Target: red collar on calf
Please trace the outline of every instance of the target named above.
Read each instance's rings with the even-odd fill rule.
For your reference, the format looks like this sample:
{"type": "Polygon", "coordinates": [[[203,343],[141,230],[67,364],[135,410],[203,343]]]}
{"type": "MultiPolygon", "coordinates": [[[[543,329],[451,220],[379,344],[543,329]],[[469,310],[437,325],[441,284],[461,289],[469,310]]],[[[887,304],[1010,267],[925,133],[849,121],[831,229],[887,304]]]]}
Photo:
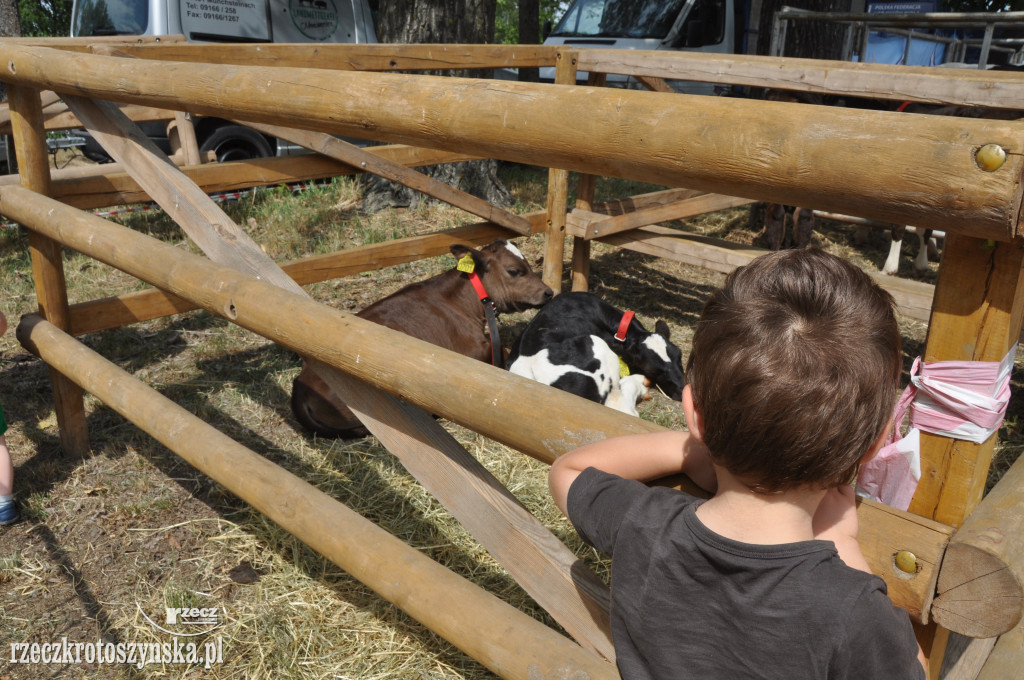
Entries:
{"type": "Polygon", "coordinates": [[[496,319],[496,308],[493,302],[488,295],[484,286],[479,276],[476,272],[468,272],[468,278],[481,301],[484,307],[485,315],[487,320],[491,344],[492,364],[500,368],[504,368],[503,354],[500,339],[499,330],[496,319]]]}
{"type": "Polygon", "coordinates": [[[628,328],[635,315],[633,311],[629,310],[626,310],[619,324],[618,329],[614,337],[618,342],[624,342],[628,328]]]}

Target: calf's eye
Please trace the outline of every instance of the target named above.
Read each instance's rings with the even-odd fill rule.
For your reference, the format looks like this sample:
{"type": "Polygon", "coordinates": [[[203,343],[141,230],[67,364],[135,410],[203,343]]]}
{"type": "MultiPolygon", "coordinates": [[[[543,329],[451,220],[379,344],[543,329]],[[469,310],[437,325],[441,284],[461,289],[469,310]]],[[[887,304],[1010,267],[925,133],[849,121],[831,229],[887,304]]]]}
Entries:
{"type": "Polygon", "coordinates": [[[507,272],[509,276],[514,278],[520,276],[521,272],[517,269],[508,269],[507,272]]]}

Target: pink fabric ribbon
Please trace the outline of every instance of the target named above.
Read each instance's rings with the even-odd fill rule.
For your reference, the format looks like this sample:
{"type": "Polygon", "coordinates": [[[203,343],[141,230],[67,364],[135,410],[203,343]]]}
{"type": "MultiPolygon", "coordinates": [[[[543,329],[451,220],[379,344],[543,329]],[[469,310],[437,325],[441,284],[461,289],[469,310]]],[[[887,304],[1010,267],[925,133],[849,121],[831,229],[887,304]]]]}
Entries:
{"type": "Polygon", "coordinates": [[[1009,380],[1017,348],[1015,344],[1001,362],[952,361],[925,363],[919,357],[914,361],[911,371],[911,382],[903,392],[894,410],[894,428],[887,443],[872,460],[862,466],[857,481],[858,493],[905,511],[909,506],[921,475],[919,431],[982,443],[998,430],[1006,410],[1010,395],[1009,380]],[[909,410],[910,429],[905,437],[900,434],[901,426],[909,410]]]}

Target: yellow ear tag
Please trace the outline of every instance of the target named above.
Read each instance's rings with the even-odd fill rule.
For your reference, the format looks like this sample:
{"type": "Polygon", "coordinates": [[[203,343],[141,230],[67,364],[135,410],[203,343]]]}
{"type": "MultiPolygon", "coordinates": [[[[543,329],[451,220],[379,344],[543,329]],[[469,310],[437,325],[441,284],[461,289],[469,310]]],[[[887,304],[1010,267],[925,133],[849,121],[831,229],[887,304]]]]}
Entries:
{"type": "Polygon", "coordinates": [[[467,273],[473,273],[475,269],[475,264],[470,254],[467,254],[458,260],[457,265],[457,270],[467,273]]]}
{"type": "Polygon", "coordinates": [[[620,377],[626,377],[630,375],[630,371],[628,366],[624,360],[619,356],[619,369],[620,377]]]}

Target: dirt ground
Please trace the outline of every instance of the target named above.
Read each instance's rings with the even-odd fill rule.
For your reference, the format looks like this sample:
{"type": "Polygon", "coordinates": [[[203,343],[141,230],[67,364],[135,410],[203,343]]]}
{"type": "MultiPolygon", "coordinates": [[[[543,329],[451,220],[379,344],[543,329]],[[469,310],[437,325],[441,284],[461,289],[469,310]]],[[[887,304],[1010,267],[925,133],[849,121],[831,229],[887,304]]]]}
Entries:
{"type": "MultiPolygon", "coordinates": [[[[292,539],[279,534],[246,505],[92,398],[87,399],[93,453],[83,460],[61,454],[46,366],[14,342],[13,330],[0,340],[0,397],[12,426],[8,436],[16,467],[16,495],[26,515],[22,524],[0,529],[0,678],[245,677],[360,678],[383,677],[447,678],[490,677],[487,672],[292,539]],[[164,663],[140,668],[124,664],[20,662],[21,643],[102,641],[107,644],[167,641],[158,633],[168,607],[202,607],[221,607],[227,648],[221,665],[164,663]]],[[[500,569],[481,568],[480,550],[456,543],[448,534],[457,530],[432,526],[438,511],[430,502],[403,495],[410,482],[370,441],[346,445],[312,439],[298,427],[288,408],[288,387],[299,367],[296,356],[263,339],[237,333],[217,318],[198,312],[85,338],[85,342],[171,398],[198,391],[204,398],[191,409],[248,446],[316,484],[328,479],[332,494],[422,549],[472,575],[517,604],[524,601],[500,569]],[[383,495],[392,510],[370,503],[383,495]],[[397,515],[415,517],[412,529],[397,515]]],[[[625,251],[595,247],[592,289],[616,305],[633,308],[647,326],[664,317],[686,355],[692,326],[707,295],[722,279],[718,274],[625,251]]],[[[412,267],[325,284],[316,295],[341,308],[360,308],[370,299],[430,272],[412,267]]],[[[743,210],[695,227],[710,235],[750,242],[757,236],[743,210]]],[[[671,426],[681,424],[679,415],[659,397],[644,407],[643,417],[671,426]]],[[[924,324],[904,320],[907,364],[924,343],[924,324]]],[[[814,237],[824,246],[853,250],[850,231],[837,226],[814,237]]],[[[875,239],[860,255],[864,266],[877,268],[884,256],[884,238],[875,239]]],[[[34,302],[25,294],[3,303],[9,317],[32,310],[34,302]]],[[[483,450],[488,462],[502,459],[471,433],[459,432],[459,439],[483,450]]],[[[539,240],[522,245],[532,259],[542,251],[539,240]]],[[[543,469],[507,473],[539,481],[543,469]]],[[[526,320],[514,317],[506,342],[526,320]]],[[[538,513],[553,513],[541,499],[538,513]]],[[[909,271],[910,248],[901,267],[909,271]]]]}

